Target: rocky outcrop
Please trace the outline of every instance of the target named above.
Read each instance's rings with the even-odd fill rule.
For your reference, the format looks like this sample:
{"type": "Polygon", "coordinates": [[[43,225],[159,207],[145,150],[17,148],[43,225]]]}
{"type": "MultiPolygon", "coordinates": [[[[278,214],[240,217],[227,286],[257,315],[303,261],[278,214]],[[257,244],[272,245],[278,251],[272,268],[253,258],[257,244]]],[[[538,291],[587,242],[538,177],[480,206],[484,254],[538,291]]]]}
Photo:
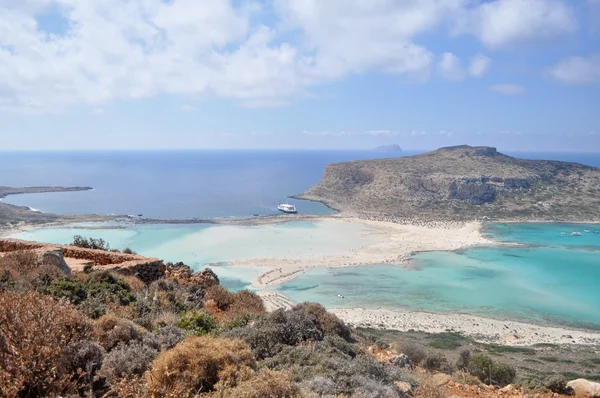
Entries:
{"type": "Polygon", "coordinates": [[[402,369],[414,369],[414,365],[413,363],[406,354],[401,354],[393,357],[388,360],[388,362],[392,365],[402,369]]]}
{"type": "Polygon", "coordinates": [[[191,282],[204,288],[208,288],[215,285],[219,285],[220,281],[218,277],[209,267],[204,270],[194,274],[190,278],[191,282]]]}
{"type": "Polygon", "coordinates": [[[41,254],[43,263],[48,265],[52,265],[64,272],[66,276],[71,276],[71,268],[67,264],[64,258],[63,253],[61,249],[52,250],[46,251],[41,254]]]}
{"type": "Polygon", "coordinates": [[[587,379],[578,379],[567,382],[567,386],[574,390],[577,397],[586,398],[600,398],[600,383],[588,381],[587,379]]]}
{"type": "Polygon", "coordinates": [[[431,220],[513,219],[530,219],[556,221],[591,221],[600,219],[600,169],[573,163],[513,158],[505,155],[490,147],[457,146],[445,148],[416,156],[332,164],[327,166],[321,182],[298,197],[323,202],[333,208],[368,217],[390,217],[411,219],[427,217],[431,220]]]}
{"type": "Polygon", "coordinates": [[[193,284],[201,287],[205,289],[215,285],[219,285],[220,281],[218,277],[209,267],[201,271],[196,273],[188,266],[181,262],[177,263],[167,263],[166,268],[165,277],[178,279],[183,282],[193,284]]]}

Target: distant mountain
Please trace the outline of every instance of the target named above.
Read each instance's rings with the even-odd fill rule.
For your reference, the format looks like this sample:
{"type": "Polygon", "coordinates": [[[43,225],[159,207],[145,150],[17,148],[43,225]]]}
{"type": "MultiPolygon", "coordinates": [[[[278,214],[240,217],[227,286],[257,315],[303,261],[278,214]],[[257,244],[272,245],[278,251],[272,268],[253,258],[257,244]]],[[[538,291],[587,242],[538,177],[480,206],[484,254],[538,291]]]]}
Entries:
{"type": "Polygon", "coordinates": [[[431,152],[414,156],[332,164],[327,166],[321,182],[303,194],[302,198],[321,201],[335,208],[375,217],[415,218],[433,220],[469,220],[486,218],[500,220],[596,221],[600,220],[600,169],[569,162],[518,159],[502,154],[492,147],[473,147],[464,145],[444,148],[431,152]]]}
{"type": "Polygon", "coordinates": [[[396,144],[392,144],[390,145],[386,145],[377,147],[372,151],[378,152],[391,153],[395,153],[402,152],[402,150],[400,146],[396,144]]]}

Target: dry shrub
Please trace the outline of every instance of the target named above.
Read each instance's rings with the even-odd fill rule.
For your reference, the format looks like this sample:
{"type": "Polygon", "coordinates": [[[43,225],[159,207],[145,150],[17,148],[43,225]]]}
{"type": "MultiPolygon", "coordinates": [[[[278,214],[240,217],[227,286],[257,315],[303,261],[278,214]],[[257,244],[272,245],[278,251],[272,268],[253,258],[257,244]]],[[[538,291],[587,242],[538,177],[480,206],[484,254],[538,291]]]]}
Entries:
{"type": "Polygon", "coordinates": [[[37,252],[29,250],[8,253],[0,258],[0,274],[4,280],[3,285],[17,291],[24,292],[49,285],[54,280],[64,278],[66,274],[59,268],[55,264],[45,263],[37,252]]]}
{"type": "Polygon", "coordinates": [[[146,291],[147,286],[146,285],[142,280],[137,277],[133,275],[123,275],[119,274],[118,277],[126,282],[130,286],[131,290],[131,292],[136,293],[138,293],[146,291]]]}
{"type": "Polygon", "coordinates": [[[122,379],[117,383],[110,388],[110,393],[105,396],[107,397],[130,398],[145,398],[149,396],[147,389],[142,376],[137,378],[127,379],[122,379]]]}
{"type": "Polygon", "coordinates": [[[414,392],[413,397],[418,398],[445,398],[446,395],[442,387],[436,386],[432,379],[429,373],[421,375],[418,379],[419,385],[414,392]]]}
{"type": "Polygon", "coordinates": [[[301,396],[298,389],[292,382],[291,377],[288,373],[275,371],[264,368],[257,372],[241,372],[241,374],[236,387],[220,389],[217,385],[217,391],[211,395],[215,398],[291,398],[301,396]]]}
{"type": "Polygon", "coordinates": [[[158,351],[152,347],[139,342],[135,341],[129,344],[120,343],[117,347],[107,354],[104,360],[99,374],[104,377],[113,386],[123,379],[130,379],[141,375],[147,370],[148,366],[158,353],[158,351]]]}
{"type": "Polygon", "coordinates": [[[326,310],[321,304],[306,302],[296,306],[295,309],[299,310],[307,314],[315,316],[317,323],[317,327],[326,335],[335,335],[341,337],[347,341],[351,341],[351,330],[335,315],[326,311],[326,310]]]}
{"type": "Polygon", "coordinates": [[[71,391],[76,387],[71,375],[63,373],[60,366],[64,347],[84,338],[90,329],[90,326],[82,315],[69,304],[30,292],[24,295],[6,292],[0,294],[0,375],[0,396],[5,397],[40,396],[48,396],[71,391]]]}
{"type": "Polygon", "coordinates": [[[161,353],[153,362],[151,368],[146,374],[147,386],[152,397],[191,397],[196,394],[213,391],[217,383],[224,388],[235,385],[239,372],[246,367],[254,366],[255,362],[249,347],[243,341],[220,338],[190,336],[170,350],[161,353]]]}
{"type": "Polygon", "coordinates": [[[234,294],[222,287],[218,285],[213,285],[207,289],[204,298],[205,302],[212,302],[216,308],[222,311],[226,311],[233,304],[234,300],[234,294]]]}
{"type": "Polygon", "coordinates": [[[415,343],[405,342],[399,345],[398,351],[404,354],[416,365],[420,365],[424,361],[427,356],[427,353],[422,347],[415,343]]]}
{"type": "Polygon", "coordinates": [[[232,318],[247,315],[261,315],[266,313],[262,298],[255,293],[245,290],[243,290],[233,294],[233,302],[230,307],[228,312],[232,314],[232,318]]]}
{"type": "Polygon", "coordinates": [[[454,381],[460,384],[467,385],[477,385],[481,384],[481,382],[478,377],[472,375],[467,372],[460,370],[453,373],[452,376],[453,381],[454,381]]]}
{"type": "Polygon", "coordinates": [[[146,333],[143,329],[131,321],[126,319],[120,318],[110,314],[102,317],[95,322],[95,326],[94,335],[97,342],[108,351],[116,347],[121,343],[125,343],[126,344],[132,341],[142,341],[144,332],[146,333]]]}

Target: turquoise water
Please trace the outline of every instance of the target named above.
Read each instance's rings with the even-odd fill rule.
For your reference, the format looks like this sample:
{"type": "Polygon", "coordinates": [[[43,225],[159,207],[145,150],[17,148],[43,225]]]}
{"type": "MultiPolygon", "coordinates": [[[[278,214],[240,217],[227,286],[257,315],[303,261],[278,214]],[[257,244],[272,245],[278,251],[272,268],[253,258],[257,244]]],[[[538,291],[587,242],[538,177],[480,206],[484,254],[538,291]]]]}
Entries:
{"type": "Polygon", "coordinates": [[[523,247],[496,247],[476,248],[455,252],[428,252],[414,256],[409,267],[385,265],[330,269],[313,269],[280,287],[280,291],[295,301],[315,300],[330,308],[351,308],[355,307],[420,310],[441,313],[461,312],[503,319],[515,319],[539,323],[564,324],[600,328],[600,236],[593,233],[599,226],[555,224],[493,224],[486,229],[486,233],[495,240],[518,242],[537,246],[523,247]],[[573,231],[581,231],[582,236],[570,236],[573,231]]]}
{"type": "Polygon", "coordinates": [[[255,267],[228,267],[220,264],[236,260],[264,258],[314,258],[343,254],[358,246],[376,242],[378,238],[370,235],[373,229],[357,223],[344,223],[333,221],[319,221],[315,222],[299,221],[288,223],[252,226],[217,225],[211,224],[165,225],[142,225],[122,224],[117,226],[108,224],[82,224],[60,228],[38,228],[14,235],[13,238],[63,244],[72,243],[74,235],[101,238],[108,242],[112,248],[121,250],[129,248],[143,255],[160,258],[172,262],[182,261],[195,269],[201,269],[209,265],[223,280],[223,285],[234,290],[247,287],[266,269],[255,267]]]}
{"type": "MultiPolygon", "coordinates": [[[[485,234],[498,241],[524,243],[528,246],[495,246],[475,248],[456,252],[429,252],[416,255],[408,266],[381,265],[331,269],[311,269],[301,276],[277,288],[296,302],[317,301],[330,308],[350,308],[354,307],[420,310],[442,313],[460,312],[497,318],[600,328],[600,234],[594,233],[600,226],[557,224],[492,224],[485,227],[485,234]],[[581,236],[571,236],[574,231],[581,232],[581,236]]],[[[119,229],[89,229],[90,225],[82,225],[77,228],[41,228],[15,235],[16,238],[68,244],[75,234],[105,238],[113,248],[122,249],[129,247],[141,254],[163,258],[168,261],[182,261],[199,270],[208,264],[248,258],[334,255],[367,243],[368,232],[361,225],[330,222],[294,222],[284,224],[247,227],[216,225],[124,225],[119,229]]],[[[226,287],[236,290],[247,288],[264,268],[213,266],[226,287]]]]}

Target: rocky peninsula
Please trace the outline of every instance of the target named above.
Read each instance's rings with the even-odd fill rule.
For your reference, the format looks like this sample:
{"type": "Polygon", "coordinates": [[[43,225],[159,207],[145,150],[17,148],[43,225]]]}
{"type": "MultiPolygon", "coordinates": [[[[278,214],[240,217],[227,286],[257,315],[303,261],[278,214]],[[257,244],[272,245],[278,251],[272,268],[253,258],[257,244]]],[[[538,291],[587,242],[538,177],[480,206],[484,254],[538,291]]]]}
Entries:
{"type": "Polygon", "coordinates": [[[600,169],[575,163],[514,158],[503,154],[491,147],[475,147],[464,145],[439,149],[432,152],[409,157],[347,162],[327,165],[321,182],[297,197],[304,199],[320,201],[333,208],[365,218],[392,221],[406,220],[455,221],[486,220],[600,222],[600,169]]]}
{"type": "MultiPolygon", "coordinates": [[[[37,211],[25,206],[18,206],[0,202],[0,236],[8,231],[26,228],[32,226],[46,226],[79,222],[98,222],[113,219],[114,217],[102,215],[62,215],[50,213],[44,213],[37,211]]],[[[39,193],[60,192],[68,192],[87,191],[93,189],[90,187],[53,187],[49,186],[37,187],[26,187],[18,188],[14,187],[0,186],[0,200],[10,195],[39,193]]]]}

